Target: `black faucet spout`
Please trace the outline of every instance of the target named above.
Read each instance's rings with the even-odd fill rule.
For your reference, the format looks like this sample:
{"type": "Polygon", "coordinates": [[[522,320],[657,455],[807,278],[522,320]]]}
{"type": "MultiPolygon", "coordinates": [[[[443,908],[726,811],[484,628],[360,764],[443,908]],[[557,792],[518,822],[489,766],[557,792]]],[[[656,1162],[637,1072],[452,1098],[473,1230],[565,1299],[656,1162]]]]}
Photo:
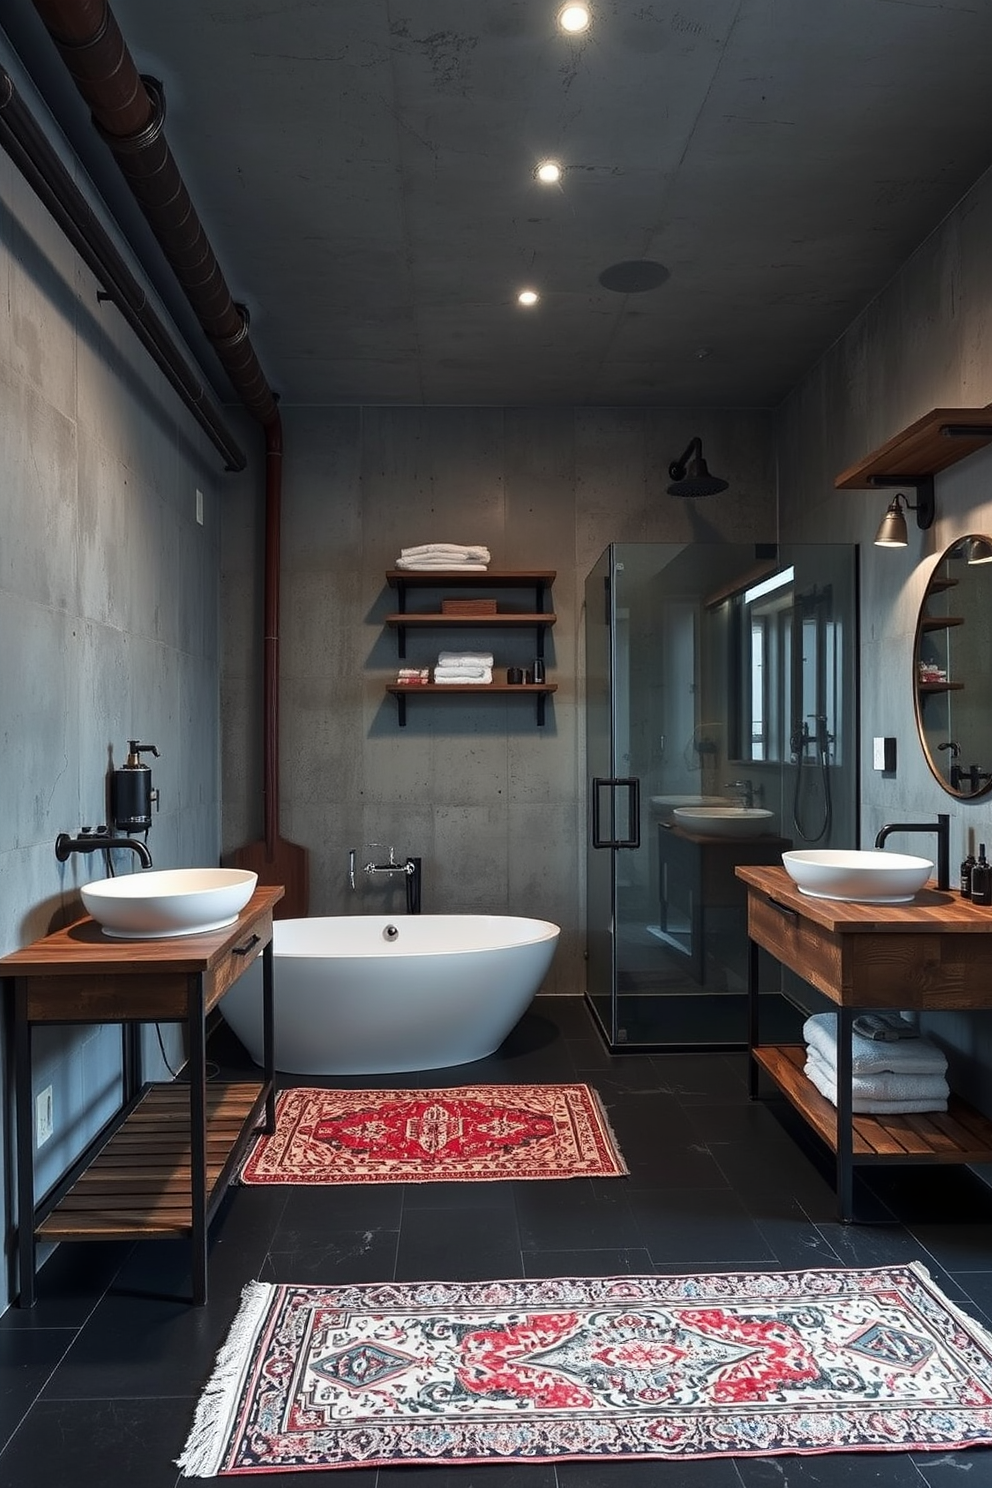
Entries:
{"type": "Polygon", "coordinates": [[[144,869],[152,868],[152,857],[146,845],[138,839],[113,836],[106,832],[94,831],[82,833],[74,837],[67,833],[59,833],[56,839],[55,848],[56,856],[59,862],[66,862],[73,853],[87,853],[125,847],[135,853],[144,869]]]}
{"type": "Polygon", "coordinates": [[[950,814],[940,813],[933,822],[897,822],[884,825],[877,834],[875,841],[875,848],[882,849],[889,835],[902,832],[936,834],[937,840],[937,889],[947,891],[950,886],[950,814]]]}

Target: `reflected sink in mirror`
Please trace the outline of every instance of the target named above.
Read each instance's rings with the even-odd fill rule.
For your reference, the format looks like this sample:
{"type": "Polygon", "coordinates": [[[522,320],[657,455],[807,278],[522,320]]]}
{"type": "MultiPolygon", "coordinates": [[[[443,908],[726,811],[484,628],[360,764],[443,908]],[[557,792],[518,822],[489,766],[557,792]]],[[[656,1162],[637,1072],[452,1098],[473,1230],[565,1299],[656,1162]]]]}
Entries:
{"type": "Polygon", "coordinates": [[[769,809],[753,807],[743,807],[728,803],[724,805],[707,805],[673,808],[673,818],[676,824],[685,830],[696,835],[726,838],[742,838],[759,836],[771,826],[774,813],[769,809]]]}
{"type": "Polygon", "coordinates": [[[782,860],[787,872],[803,893],[811,897],[847,902],[861,902],[877,904],[895,904],[911,902],[930,877],[934,867],[933,861],[924,858],[881,850],[799,849],[782,853],[782,860]]]}
{"type": "Polygon", "coordinates": [[[157,939],[204,933],[231,925],[252,896],[257,882],[257,874],[248,870],[217,868],[191,868],[170,870],[147,871],[95,881],[81,887],[83,906],[109,937],[133,939],[157,939]]]}
{"type": "Polygon", "coordinates": [[[652,809],[662,821],[670,822],[673,818],[674,808],[716,805],[730,805],[735,803],[735,798],[713,794],[675,793],[649,796],[649,802],[652,809]]]}

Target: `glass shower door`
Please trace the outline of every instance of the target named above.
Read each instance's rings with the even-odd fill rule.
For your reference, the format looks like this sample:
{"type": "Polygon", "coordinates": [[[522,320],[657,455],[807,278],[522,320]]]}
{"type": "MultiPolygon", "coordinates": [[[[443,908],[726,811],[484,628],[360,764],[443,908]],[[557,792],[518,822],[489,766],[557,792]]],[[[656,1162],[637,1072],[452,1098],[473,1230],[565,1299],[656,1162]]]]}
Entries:
{"type": "Polygon", "coordinates": [[[612,544],[589,576],[586,587],[587,739],[589,832],[587,856],[588,998],[610,1047],[740,1047],[747,1038],[746,894],[735,870],[745,864],[780,864],[783,850],[806,843],[841,844],[856,840],[856,575],[853,549],[845,545],[756,550],[752,544],[612,544]],[[716,805],[735,813],[744,802],[759,809],[740,832],[733,822],[719,835],[713,825],[681,814],[716,805]]]}
{"type": "MultiPolygon", "coordinates": [[[[612,609],[612,549],[607,550],[587,578],[585,589],[586,631],[586,732],[587,766],[590,780],[608,778],[614,771],[612,714],[613,638],[612,609]]],[[[587,855],[587,988],[590,1003],[609,1043],[615,1043],[613,992],[614,982],[614,957],[613,930],[615,906],[614,851],[591,849],[587,855]]]]}

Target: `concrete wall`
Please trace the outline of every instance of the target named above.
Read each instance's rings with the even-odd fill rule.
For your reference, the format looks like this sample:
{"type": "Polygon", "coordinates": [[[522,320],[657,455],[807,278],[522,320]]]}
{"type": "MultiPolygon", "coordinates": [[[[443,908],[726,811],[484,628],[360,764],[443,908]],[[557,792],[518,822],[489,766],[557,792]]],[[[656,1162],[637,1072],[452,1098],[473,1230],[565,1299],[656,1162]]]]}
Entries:
{"type": "MultiPolygon", "coordinates": [[[[936,476],[936,522],[922,533],[908,513],[910,541],[906,550],[876,549],[873,539],[892,491],[836,492],[833,478],[933,408],[982,408],[992,402],[992,174],[987,174],[789,398],[776,419],[782,535],[808,541],[843,539],[861,543],[861,845],[869,847],[883,822],[931,820],[938,812],[950,812],[952,873],[957,867],[969,838],[992,841],[992,796],[964,802],[944,792],[930,771],[918,741],[913,702],[913,649],[917,617],[926,584],[940,554],[964,533],[992,533],[992,449],[974,455],[936,476]],[[878,734],[897,737],[898,767],[894,777],[873,772],[870,741],[878,734]]],[[[992,1033],[983,1017],[942,1015],[928,1020],[952,1052],[955,1085],[992,1112],[992,1033]]],[[[924,837],[890,838],[894,850],[914,851],[929,845],[924,837]]]]}
{"type": "MultiPolygon", "coordinates": [[[[535,914],[560,923],[564,937],[545,991],[577,994],[584,989],[584,872],[586,787],[583,762],[582,642],[584,578],[610,541],[754,541],[774,538],[775,509],[768,420],[764,415],[631,409],[362,408],[285,409],[281,646],[280,833],[310,850],[313,914],[367,913],[402,907],[402,891],[364,880],[355,895],[347,883],[348,853],[354,847],[362,864],[374,842],[423,859],[423,911],[535,914]],[[494,569],[555,569],[553,603],[558,622],[548,634],[548,673],[557,686],[544,729],[536,727],[534,703],[524,698],[412,697],[401,729],[394,700],[383,691],[398,669],[396,633],[382,623],[398,602],[384,578],[402,547],[435,540],[488,544],[494,569]],[[698,433],[711,469],[731,480],[730,492],[698,503],[666,495],[668,465],[698,433]]],[[[230,507],[224,538],[224,845],[227,850],[260,834],[258,648],[258,530],[230,507]]],[[[531,631],[479,632],[409,634],[407,659],[430,665],[441,648],[493,649],[498,666],[528,662],[535,650],[531,631]]]]}
{"type": "MultiPolygon", "coordinates": [[[[232,478],[113,307],[97,301],[97,287],[4,154],[0,159],[0,761],[0,953],[11,952],[83,912],[77,886],[106,873],[102,855],[56,862],[55,835],[107,821],[107,768],[123,763],[129,736],[157,744],[162,758],[151,761],[162,802],[148,841],[157,867],[217,862],[219,847],[218,615],[220,495],[232,478]],[[195,489],[204,492],[204,525],[195,523],[195,489]]],[[[44,1191],[113,1111],[119,1099],[120,1035],[116,1028],[42,1030],[35,1039],[35,1092],[53,1087],[54,1135],[37,1154],[38,1193],[44,1191]]],[[[153,1078],[165,1074],[153,1030],[145,1030],[146,1068],[153,1078]]],[[[14,1215],[7,1173],[4,1240],[9,1255],[14,1215]]],[[[175,1029],[164,1028],[165,1046],[174,1065],[183,1057],[175,1029]]],[[[117,872],[133,871],[131,853],[114,853],[117,872]]],[[[12,1135],[5,1119],[0,1156],[12,1152],[12,1135]]],[[[9,1113],[12,1098],[7,1075],[3,1111],[9,1113]]]]}

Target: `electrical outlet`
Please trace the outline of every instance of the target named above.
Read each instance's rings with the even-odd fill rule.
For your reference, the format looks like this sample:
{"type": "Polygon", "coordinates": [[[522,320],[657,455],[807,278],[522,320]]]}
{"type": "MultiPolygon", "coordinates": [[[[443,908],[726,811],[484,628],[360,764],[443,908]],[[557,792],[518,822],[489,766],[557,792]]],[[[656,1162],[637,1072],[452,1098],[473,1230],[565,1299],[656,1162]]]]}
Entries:
{"type": "Polygon", "coordinates": [[[202,491],[196,488],[195,495],[195,503],[196,521],[199,525],[203,525],[204,521],[204,500],[202,491]]]}
{"type": "Polygon", "coordinates": [[[39,1148],[47,1142],[53,1134],[53,1087],[50,1085],[36,1096],[36,1147],[39,1148]]]}

